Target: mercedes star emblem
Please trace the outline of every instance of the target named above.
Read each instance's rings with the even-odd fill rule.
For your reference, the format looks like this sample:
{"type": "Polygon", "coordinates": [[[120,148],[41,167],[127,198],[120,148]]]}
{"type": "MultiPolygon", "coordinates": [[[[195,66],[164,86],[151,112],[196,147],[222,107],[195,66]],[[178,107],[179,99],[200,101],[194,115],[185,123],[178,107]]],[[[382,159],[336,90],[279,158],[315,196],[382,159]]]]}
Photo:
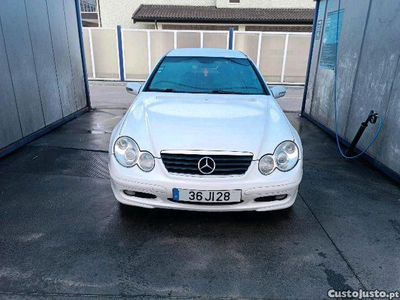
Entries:
{"type": "Polygon", "coordinates": [[[213,173],[216,167],[215,161],[210,157],[204,157],[200,159],[198,163],[198,168],[201,173],[205,175],[209,175],[209,174],[213,173]]]}

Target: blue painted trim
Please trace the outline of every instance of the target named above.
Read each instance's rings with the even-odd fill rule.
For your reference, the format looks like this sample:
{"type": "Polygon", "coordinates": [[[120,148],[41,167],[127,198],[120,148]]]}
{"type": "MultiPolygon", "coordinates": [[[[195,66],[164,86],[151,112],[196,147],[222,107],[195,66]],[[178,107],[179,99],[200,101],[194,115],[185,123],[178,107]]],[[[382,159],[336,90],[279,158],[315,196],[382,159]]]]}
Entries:
{"type": "Polygon", "coordinates": [[[88,106],[59,120],[33,133],[10,145],[4,148],[0,149],[0,158],[5,156],[10,153],[25,145],[34,140],[37,139],[42,136],[72,120],[89,111],[89,107],[88,106]]]}
{"type": "Polygon", "coordinates": [[[81,15],[80,4],[80,0],[75,0],[76,11],[77,17],[78,33],[81,52],[82,66],[85,85],[86,102],[88,107],[91,108],[90,90],[89,87],[87,71],[87,67],[85,55],[84,44],[83,33],[81,15]]]}
{"type": "MultiPolygon", "coordinates": [[[[396,172],[377,160],[373,157],[367,153],[363,153],[365,154],[359,156],[369,163],[398,183],[400,183],[400,174],[396,173],[396,172]]],[[[301,115],[319,127],[334,138],[336,138],[335,132],[326,126],[315,119],[310,115],[304,112],[301,115]]],[[[347,147],[349,147],[351,143],[339,136],[339,142],[347,147]]],[[[362,152],[362,150],[356,147],[354,150],[354,155],[358,154],[362,152]]]]}
{"type": "Polygon", "coordinates": [[[179,190],[177,188],[173,188],[173,200],[175,201],[179,201],[179,190]]]}
{"type": "Polygon", "coordinates": [[[305,84],[303,94],[303,98],[301,110],[301,115],[303,115],[305,109],[307,92],[308,90],[309,77],[311,69],[312,58],[314,47],[314,42],[315,36],[316,26],[318,19],[319,8],[320,4],[320,0],[317,0],[316,5],[313,23],[313,27],[311,39],[310,43],[310,47],[308,61],[306,75],[305,84]]]}
{"type": "Polygon", "coordinates": [[[124,63],[123,54],[122,35],[121,27],[119,24],[117,27],[118,51],[119,55],[119,65],[120,81],[124,82],[125,81],[124,72],[124,63]]]}
{"type": "Polygon", "coordinates": [[[229,29],[229,44],[228,49],[231,50],[233,49],[233,33],[234,29],[235,28],[231,27],[229,29]]]}

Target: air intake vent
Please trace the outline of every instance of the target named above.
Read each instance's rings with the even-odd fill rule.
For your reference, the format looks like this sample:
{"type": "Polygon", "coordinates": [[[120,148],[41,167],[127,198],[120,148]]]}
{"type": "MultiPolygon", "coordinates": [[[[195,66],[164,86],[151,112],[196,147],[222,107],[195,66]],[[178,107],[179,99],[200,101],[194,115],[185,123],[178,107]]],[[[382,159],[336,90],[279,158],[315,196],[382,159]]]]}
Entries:
{"type": "Polygon", "coordinates": [[[211,154],[213,155],[199,154],[181,154],[161,153],[162,160],[168,172],[173,173],[200,175],[243,175],[248,169],[251,163],[253,156],[251,155],[219,155],[211,154]]]}

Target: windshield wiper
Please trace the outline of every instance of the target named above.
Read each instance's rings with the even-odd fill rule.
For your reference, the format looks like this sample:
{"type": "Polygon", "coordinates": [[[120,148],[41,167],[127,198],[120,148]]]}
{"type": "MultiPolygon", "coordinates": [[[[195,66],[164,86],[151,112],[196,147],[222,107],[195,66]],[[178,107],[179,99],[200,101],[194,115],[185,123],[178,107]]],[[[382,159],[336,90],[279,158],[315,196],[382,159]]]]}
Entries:
{"type": "Polygon", "coordinates": [[[155,88],[147,90],[150,92],[178,92],[175,90],[170,88],[162,89],[153,89],[155,88]]]}
{"type": "Polygon", "coordinates": [[[212,90],[211,92],[207,91],[178,91],[174,89],[170,88],[162,89],[155,88],[147,90],[149,92],[160,92],[179,93],[203,93],[222,94],[233,94],[242,95],[246,95],[246,93],[235,92],[223,90],[212,90]]]}
{"type": "Polygon", "coordinates": [[[245,93],[231,92],[233,91],[219,90],[212,90],[211,93],[214,94],[243,94],[245,93]]]}

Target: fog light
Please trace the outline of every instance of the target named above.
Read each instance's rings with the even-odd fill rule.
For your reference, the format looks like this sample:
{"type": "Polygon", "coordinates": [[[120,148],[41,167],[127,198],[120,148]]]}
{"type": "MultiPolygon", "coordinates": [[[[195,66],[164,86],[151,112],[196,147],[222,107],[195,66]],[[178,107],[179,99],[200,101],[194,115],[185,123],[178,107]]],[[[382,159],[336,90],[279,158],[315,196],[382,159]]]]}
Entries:
{"type": "Polygon", "coordinates": [[[283,195],[279,195],[275,196],[275,200],[282,200],[286,198],[288,196],[285,194],[283,195]]]}
{"type": "Polygon", "coordinates": [[[135,196],[136,192],[135,191],[125,190],[124,189],[124,193],[129,196],[135,196]]]}
{"type": "Polygon", "coordinates": [[[137,191],[127,190],[123,190],[124,194],[128,196],[140,198],[147,199],[156,199],[157,197],[156,195],[148,193],[141,192],[137,191]]]}
{"type": "Polygon", "coordinates": [[[282,200],[286,199],[288,195],[286,194],[281,195],[267,196],[266,196],[255,198],[254,201],[259,202],[269,202],[282,200]]]}

